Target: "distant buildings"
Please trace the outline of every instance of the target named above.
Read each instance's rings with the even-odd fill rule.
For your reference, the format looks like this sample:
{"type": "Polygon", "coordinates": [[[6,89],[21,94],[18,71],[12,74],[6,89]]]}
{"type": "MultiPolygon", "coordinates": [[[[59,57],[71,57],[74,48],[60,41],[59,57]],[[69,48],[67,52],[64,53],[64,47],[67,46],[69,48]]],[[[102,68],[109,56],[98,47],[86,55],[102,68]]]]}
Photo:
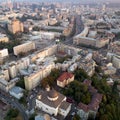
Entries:
{"type": "Polygon", "coordinates": [[[112,62],[113,66],[118,69],[120,68],[120,56],[113,53],[107,53],[107,58],[109,62],[112,62]]]}
{"type": "Polygon", "coordinates": [[[65,118],[68,114],[71,109],[71,104],[67,102],[66,101],[66,97],[53,89],[51,90],[45,91],[41,91],[38,95],[36,101],[36,108],[37,108],[52,115],[57,116],[59,114],[63,116],[65,118]]]}
{"type": "MultiPolygon", "coordinates": [[[[25,88],[28,90],[31,90],[37,86],[43,78],[47,77],[50,73],[52,69],[56,68],[57,69],[61,69],[64,71],[66,70],[70,72],[74,72],[74,70],[78,67],[82,68],[90,75],[92,75],[94,73],[95,63],[92,59],[91,54],[90,55],[85,53],[85,55],[83,56],[78,54],[80,51],[80,49],[65,45],[61,44],[57,45],[55,43],[55,45],[42,49],[44,50],[37,51],[27,57],[21,59],[17,61],[13,61],[2,66],[1,69],[1,73],[0,77],[5,80],[8,81],[12,78],[13,79],[17,77],[19,75],[24,75],[25,88]],[[55,62],[53,61],[57,60],[56,53],[58,52],[60,51],[68,55],[72,56],[72,58],[68,60],[63,62],[63,64],[59,63],[55,64],[55,62]],[[83,63],[83,67],[82,65],[83,63]],[[87,68],[86,66],[87,64],[87,68]]],[[[68,84],[74,80],[74,75],[70,73],[65,73],[62,78],[61,76],[57,81],[58,86],[63,87],[68,84]]],[[[21,53],[19,52],[25,52],[29,50],[34,48],[34,44],[33,42],[30,42],[14,47],[14,54],[17,55],[21,53]]]]}
{"type": "Polygon", "coordinates": [[[96,31],[91,31],[86,27],[81,34],[75,36],[73,40],[73,44],[79,45],[83,45],[88,47],[92,47],[99,48],[104,47],[104,46],[109,44],[109,39],[110,38],[106,37],[105,33],[99,33],[96,31]]]}
{"type": "Polygon", "coordinates": [[[24,31],[23,22],[22,24],[19,20],[15,19],[11,21],[12,22],[8,24],[8,30],[12,33],[14,34],[18,32],[23,32],[24,31]]]}

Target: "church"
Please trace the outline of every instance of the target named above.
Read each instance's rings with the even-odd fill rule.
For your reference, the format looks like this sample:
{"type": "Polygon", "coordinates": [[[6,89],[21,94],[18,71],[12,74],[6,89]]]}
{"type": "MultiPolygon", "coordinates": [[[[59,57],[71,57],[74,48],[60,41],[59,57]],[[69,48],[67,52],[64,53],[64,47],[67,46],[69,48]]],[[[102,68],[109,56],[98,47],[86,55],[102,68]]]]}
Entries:
{"type": "Polygon", "coordinates": [[[66,101],[66,97],[58,92],[54,89],[49,89],[45,91],[41,91],[38,95],[36,99],[36,108],[41,110],[45,112],[50,114],[51,115],[57,116],[59,114],[63,116],[64,117],[66,117],[69,112],[70,112],[71,108],[71,104],[67,102],[66,101]]]}

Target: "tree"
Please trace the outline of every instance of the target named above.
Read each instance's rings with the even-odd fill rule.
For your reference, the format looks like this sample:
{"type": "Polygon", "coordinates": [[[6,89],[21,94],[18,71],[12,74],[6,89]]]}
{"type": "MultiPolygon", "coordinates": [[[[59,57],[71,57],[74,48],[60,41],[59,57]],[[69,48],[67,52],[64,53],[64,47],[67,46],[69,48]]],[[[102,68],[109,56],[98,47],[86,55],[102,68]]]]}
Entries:
{"type": "Polygon", "coordinates": [[[20,79],[16,84],[16,86],[18,86],[24,89],[25,89],[24,76],[21,76],[20,79]]]}
{"type": "Polygon", "coordinates": [[[100,119],[101,120],[109,120],[109,116],[106,114],[105,114],[101,116],[100,119]]]}
{"type": "Polygon", "coordinates": [[[25,106],[27,105],[26,98],[27,97],[21,97],[19,101],[19,102],[25,106]]]}
{"type": "Polygon", "coordinates": [[[41,80],[41,86],[44,88],[46,88],[47,85],[51,86],[49,87],[54,87],[56,83],[56,81],[60,74],[61,73],[60,70],[56,69],[53,69],[50,74],[51,75],[49,75],[45,78],[41,80]]]}
{"type": "Polygon", "coordinates": [[[76,114],[75,114],[73,118],[73,120],[81,120],[80,116],[76,114]]]}
{"type": "Polygon", "coordinates": [[[7,113],[7,117],[6,115],[5,120],[11,120],[12,118],[16,118],[18,116],[19,112],[17,109],[10,109],[7,113]]]}
{"type": "Polygon", "coordinates": [[[35,120],[36,113],[35,113],[31,115],[29,119],[30,120],[35,120]]]}
{"type": "Polygon", "coordinates": [[[78,103],[81,101],[82,102],[85,104],[86,104],[90,103],[91,99],[91,95],[88,91],[88,86],[83,84],[80,82],[76,80],[75,80],[69,84],[68,88],[63,90],[63,94],[72,98],[78,103]]]}
{"type": "Polygon", "coordinates": [[[75,79],[81,82],[82,82],[86,79],[89,79],[89,77],[86,72],[82,69],[77,69],[77,71],[76,69],[74,73],[75,75],[75,79]]]}

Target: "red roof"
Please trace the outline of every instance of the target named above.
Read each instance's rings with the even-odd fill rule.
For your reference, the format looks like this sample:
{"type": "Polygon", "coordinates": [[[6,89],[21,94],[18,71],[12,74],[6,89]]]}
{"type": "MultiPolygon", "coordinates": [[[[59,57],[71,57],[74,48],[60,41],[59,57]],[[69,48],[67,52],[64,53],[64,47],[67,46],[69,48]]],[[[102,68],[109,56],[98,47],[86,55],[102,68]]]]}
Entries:
{"type": "Polygon", "coordinates": [[[63,82],[63,81],[73,77],[74,75],[72,73],[64,72],[57,80],[61,82],[63,82]]]}

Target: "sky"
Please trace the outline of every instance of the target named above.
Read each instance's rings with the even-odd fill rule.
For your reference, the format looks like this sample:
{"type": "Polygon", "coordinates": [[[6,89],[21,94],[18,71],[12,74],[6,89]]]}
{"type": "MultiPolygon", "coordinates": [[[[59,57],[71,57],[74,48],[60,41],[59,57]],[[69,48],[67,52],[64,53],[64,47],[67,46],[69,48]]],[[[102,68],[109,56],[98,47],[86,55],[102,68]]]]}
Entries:
{"type": "Polygon", "coordinates": [[[91,2],[109,2],[107,1],[114,2],[120,2],[120,0],[36,0],[39,1],[52,1],[50,2],[58,1],[63,2],[61,1],[72,2],[74,1],[75,2],[86,2],[84,3],[91,2]]]}
{"type": "MultiPolygon", "coordinates": [[[[119,2],[120,4],[120,0],[39,0],[36,1],[44,2],[49,2],[47,1],[53,2],[57,2],[55,1],[60,2],[64,2],[62,1],[70,2],[74,2],[72,1],[76,2],[83,3],[88,3],[97,2],[95,3],[100,2],[119,2]]],[[[12,0],[13,1],[35,1],[37,0],[12,0]]],[[[8,1],[6,0],[0,0],[0,2],[3,1],[8,1]]]]}

